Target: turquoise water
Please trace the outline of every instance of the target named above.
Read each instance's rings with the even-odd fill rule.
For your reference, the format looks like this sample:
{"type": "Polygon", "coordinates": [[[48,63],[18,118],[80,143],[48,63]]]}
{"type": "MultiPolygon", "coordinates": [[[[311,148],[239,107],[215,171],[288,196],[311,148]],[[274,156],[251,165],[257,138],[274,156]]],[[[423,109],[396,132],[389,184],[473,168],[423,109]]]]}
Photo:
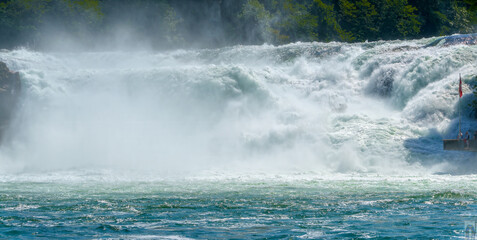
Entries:
{"type": "Polygon", "coordinates": [[[117,179],[106,180],[101,176],[80,178],[75,180],[62,180],[56,177],[43,177],[31,180],[24,178],[3,180],[0,184],[0,238],[87,238],[214,239],[250,239],[254,238],[279,239],[338,239],[347,238],[364,239],[373,238],[430,239],[464,238],[464,221],[474,220],[477,215],[477,176],[460,176],[390,177],[375,175],[340,175],[332,178],[323,178],[316,176],[277,176],[273,178],[206,178],[167,180],[122,181],[117,179]]]}
{"type": "Polygon", "coordinates": [[[429,46],[436,38],[407,41],[383,41],[368,43],[295,43],[278,46],[234,46],[218,49],[192,49],[161,52],[38,52],[22,49],[0,51],[0,58],[11,70],[20,72],[22,93],[16,114],[2,134],[0,149],[0,238],[129,239],[344,239],[348,238],[429,239],[464,238],[465,221],[476,221],[477,169],[475,154],[443,151],[442,139],[455,137],[460,126],[464,132],[477,130],[477,123],[468,105],[473,99],[471,87],[477,74],[477,45],[429,46]],[[459,76],[462,76],[463,97],[459,103],[459,76]]]}

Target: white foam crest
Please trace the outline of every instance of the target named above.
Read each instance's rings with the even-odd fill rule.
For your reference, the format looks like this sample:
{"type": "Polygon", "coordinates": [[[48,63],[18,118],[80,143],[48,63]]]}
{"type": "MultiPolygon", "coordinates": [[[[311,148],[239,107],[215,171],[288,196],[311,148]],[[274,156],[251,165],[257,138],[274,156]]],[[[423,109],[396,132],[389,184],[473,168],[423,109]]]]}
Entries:
{"type": "Polygon", "coordinates": [[[429,135],[428,125],[438,126],[436,131],[442,135],[454,117],[456,98],[456,77],[460,71],[466,76],[475,75],[476,64],[468,61],[477,54],[476,46],[463,46],[422,48],[428,40],[351,44],[329,43],[297,43],[281,46],[240,46],[211,50],[184,50],[157,53],[145,52],[36,53],[24,49],[0,52],[0,60],[5,61],[11,68],[20,72],[23,83],[24,97],[20,111],[8,134],[10,142],[0,150],[1,172],[60,171],[71,169],[121,169],[152,170],[162,174],[198,174],[209,171],[246,174],[260,172],[285,173],[289,172],[340,173],[372,173],[393,174],[426,173],[443,170],[442,160],[433,164],[434,168],[423,165],[421,158],[428,159],[433,154],[422,155],[416,154],[416,149],[422,146],[437,149],[440,140],[429,135]]]}

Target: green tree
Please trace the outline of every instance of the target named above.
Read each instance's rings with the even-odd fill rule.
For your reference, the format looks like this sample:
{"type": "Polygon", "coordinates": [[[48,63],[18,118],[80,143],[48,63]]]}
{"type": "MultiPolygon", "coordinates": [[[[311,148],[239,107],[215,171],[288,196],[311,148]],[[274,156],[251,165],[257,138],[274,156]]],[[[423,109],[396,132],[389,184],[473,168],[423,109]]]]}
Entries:
{"type": "Polygon", "coordinates": [[[243,24],[247,40],[252,43],[268,41],[268,42],[273,41],[273,31],[271,27],[271,15],[269,11],[264,7],[264,5],[257,0],[248,0],[244,5],[242,11],[239,13],[238,17],[243,20],[242,24],[243,24]]]}
{"type": "Polygon", "coordinates": [[[455,33],[467,33],[475,31],[476,29],[472,27],[472,22],[477,21],[476,11],[475,13],[476,0],[409,0],[409,3],[417,9],[416,13],[417,13],[420,22],[422,23],[420,37],[442,35],[447,35],[455,33]]]}
{"type": "Polygon", "coordinates": [[[179,30],[179,26],[183,21],[183,19],[178,16],[174,8],[173,8],[168,5],[164,15],[163,20],[165,31],[166,39],[169,44],[177,43],[181,43],[182,44],[184,40],[179,30]]]}
{"type": "Polygon", "coordinates": [[[353,37],[358,41],[371,40],[376,39],[377,34],[379,29],[377,25],[378,15],[374,5],[367,0],[357,0],[353,1],[345,0],[339,0],[339,5],[340,18],[341,20],[340,25],[347,31],[353,33],[353,37]]]}
{"type": "Polygon", "coordinates": [[[471,24],[473,24],[474,28],[470,30],[473,32],[477,32],[477,0],[465,0],[465,2],[467,5],[468,12],[469,10],[471,24]]]}
{"type": "Polygon", "coordinates": [[[320,40],[327,41],[336,40],[350,42],[354,41],[356,38],[352,33],[343,29],[338,22],[337,13],[333,4],[327,4],[320,0],[314,0],[315,9],[317,10],[318,19],[319,23],[319,32],[320,40]]]}
{"type": "Polygon", "coordinates": [[[59,1],[47,0],[11,0],[0,3],[0,37],[0,44],[3,46],[27,45],[33,47],[37,46],[45,35],[50,34],[45,27],[48,24],[54,24],[55,28],[61,30],[76,34],[76,36],[82,35],[84,28],[83,26],[100,21],[102,14],[100,9],[98,0],[63,0],[59,1]]]}
{"type": "Polygon", "coordinates": [[[385,0],[378,3],[377,4],[380,13],[382,13],[379,18],[380,25],[379,28],[379,37],[382,39],[393,39],[413,37],[417,36],[420,32],[421,24],[418,19],[418,15],[416,14],[417,8],[413,6],[409,5],[407,0],[385,0]]]}
{"type": "Polygon", "coordinates": [[[278,14],[280,14],[279,22],[277,25],[277,30],[282,34],[277,36],[278,40],[287,40],[291,39],[294,41],[314,41],[318,40],[318,35],[316,31],[318,26],[317,20],[317,16],[310,14],[309,9],[309,4],[303,3],[298,3],[291,0],[286,0],[283,4],[282,11],[278,14]]]}
{"type": "Polygon", "coordinates": [[[9,48],[21,45],[27,45],[32,43],[27,40],[33,39],[37,32],[40,15],[45,10],[42,8],[38,8],[35,12],[33,7],[29,7],[25,2],[19,1],[8,1],[0,3],[0,42],[1,46],[9,48]]]}
{"type": "Polygon", "coordinates": [[[471,12],[465,7],[463,6],[459,6],[458,2],[454,2],[450,11],[449,12],[449,23],[450,27],[453,31],[451,32],[465,33],[469,33],[473,31],[472,20],[471,12]]]}
{"type": "Polygon", "coordinates": [[[140,1],[120,0],[103,0],[101,6],[104,13],[104,17],[101,29],[103,37],[113,39],[118,44],[122,46],[131,46],[136,47],[149,46],[155,48],[164,48],[172,46],[183,46],[184,39],[181,33],[181,26],[183,19],[179,16],[174,8],[165,0],[144,0],[140,1]]]}
{"type": "Polygon", "coordinates": [[[398,23],[397,24],[397,28],[401,36],[405,38],[411,36],[415,37],[420,31],[420,27],[421,23],[418,20],[418,16],[415,14],[416,8],[410,5],[405,5],[399,17],[398,23]]]}
{"type": "Polygon", "coordinates": [[[468,4],[469,8],[469,10],[474,12],[477,11],[477,0],[464,0],[465,3],[468,4]]]}

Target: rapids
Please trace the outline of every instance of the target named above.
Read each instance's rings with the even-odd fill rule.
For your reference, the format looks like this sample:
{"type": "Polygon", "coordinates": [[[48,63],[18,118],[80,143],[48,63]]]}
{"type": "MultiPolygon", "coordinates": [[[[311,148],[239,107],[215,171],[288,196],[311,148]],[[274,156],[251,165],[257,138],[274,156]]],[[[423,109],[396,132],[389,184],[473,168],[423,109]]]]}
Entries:
{"type": "Polygon", "coordinates": [[[22,101],[0,150],[0,173],[67,171],[77,169],[95,169],[144,171],[162,174],[233,173],[244,174],[316,173],[323,174],[346,173],[408,174],[447,173],[475,173],[477,169],[472,162],[476,160],[473,153],[446,152],[442,150],[442,139],[456,137],[458,120],[458,77],[462,74],[465,94],[460,105],[463,113],[463,130],[477,130],[477,126],[467,105],[473,98],[468,84],[477,73],[477,46],[460,44],[449,46],[438,45],[427,47],[435,38],[409,41],[387,41],[351,44],[341,43],[296,43],[280,46],[233,46],[219,49],[120,52],[38,52],[22,49],[0,51],[0,59],[11,69],[20,72],[23,92],[22,101]]]}

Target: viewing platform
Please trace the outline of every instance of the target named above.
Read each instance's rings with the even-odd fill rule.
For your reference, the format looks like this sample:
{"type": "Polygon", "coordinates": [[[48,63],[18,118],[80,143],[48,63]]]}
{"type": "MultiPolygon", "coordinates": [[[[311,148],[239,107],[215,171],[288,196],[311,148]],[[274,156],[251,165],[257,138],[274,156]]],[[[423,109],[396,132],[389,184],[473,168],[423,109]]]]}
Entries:
{"type": "Polygon", "coordinates": [[[443,148],[444,150],[459,151],[464,151],[477,152],[477,140],[468,140],[469,142],[468,146],[467,144],[464,140],[450,139],[444,139],[443,142],[443,148]]]}

